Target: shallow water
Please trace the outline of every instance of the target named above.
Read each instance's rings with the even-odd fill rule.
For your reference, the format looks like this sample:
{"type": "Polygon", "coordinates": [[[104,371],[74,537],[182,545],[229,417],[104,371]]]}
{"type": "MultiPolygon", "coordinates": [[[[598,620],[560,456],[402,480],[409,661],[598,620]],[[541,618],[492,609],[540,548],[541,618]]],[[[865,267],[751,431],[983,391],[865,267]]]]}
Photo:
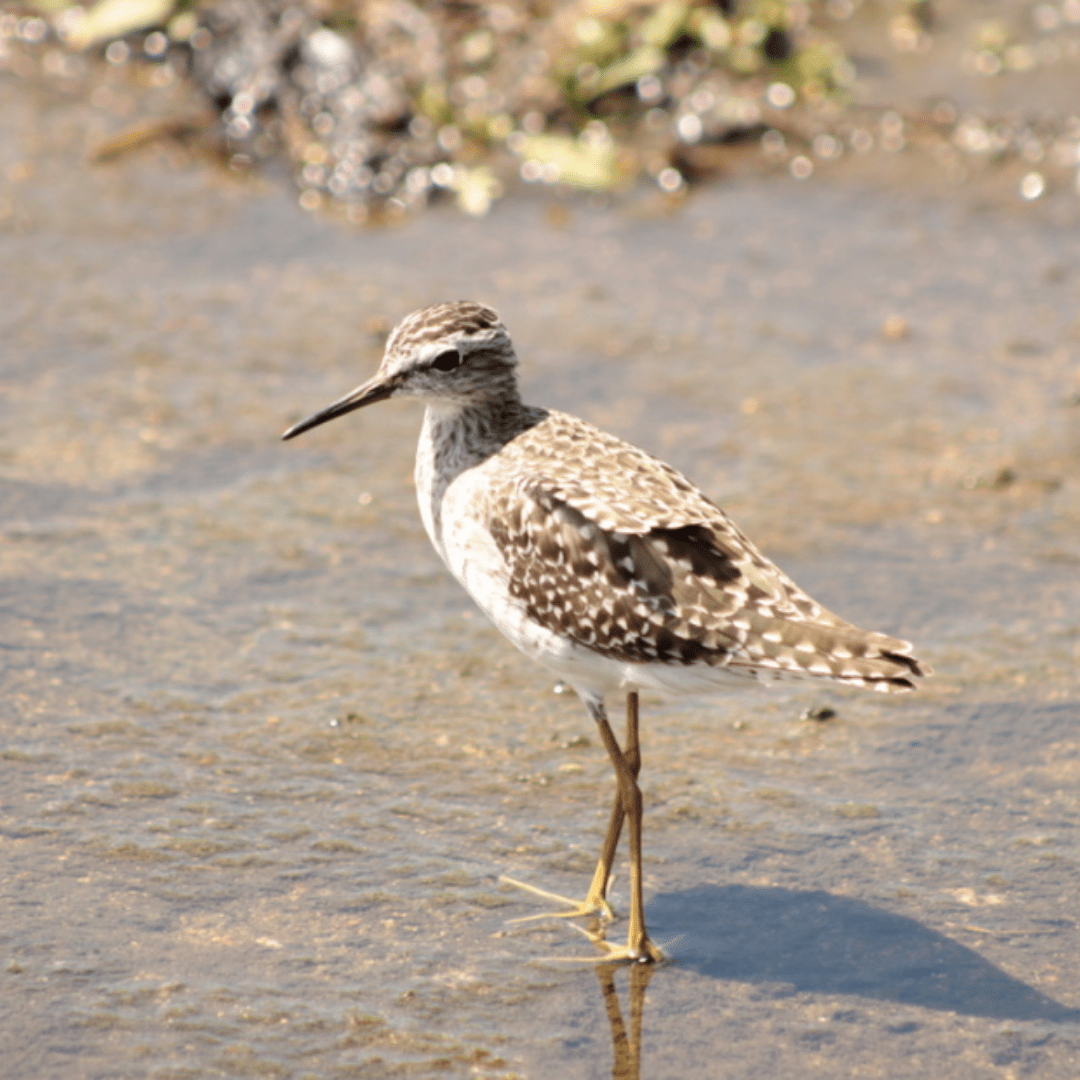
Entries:
{"type": "Polygon", "coordinates": [[[1080,488],[1080,366],[1076,306],[1080,240],[1051,217],[835,186],[764,182],[705,190],[674,216],[510,200],[480,223],[437,212],[397,230],[353,232],[300,215],[289,198],[156,153],[90,171],[81,165],[83,106],[20,88],[0,117],[9,159],[33,162],[34,184],[9,183],[1,243],[2,581],[0,1040],[9,1077],[633,1076],[631,981],[640,999],[640,1076],[1075,1077],[1080,1051],[1076,907],[1080,782],[1080,488]],[[278,433],[371,374],[385,329],[418,304],[466,295],[496,304],[517,341],[528,399],[581,413],[682,467],[815,596],[854,621],[911,638],[939,673],[918,695],[887,699],[813,686],[643,705],[647,901],[651,929],[678,961],[646,976],[571,963],[591,947],[561,922],[511,923],[539,907],[498,880],[505,873],[572,894],[586,887],[605,822],[613,780],[581,706],[499,639],[437,562],[417,519],[410,478],[419,413],[398,402],[282,445],[278,433]],[[799,716],[823,703],[839,714],[823,724],[799,716]]]}

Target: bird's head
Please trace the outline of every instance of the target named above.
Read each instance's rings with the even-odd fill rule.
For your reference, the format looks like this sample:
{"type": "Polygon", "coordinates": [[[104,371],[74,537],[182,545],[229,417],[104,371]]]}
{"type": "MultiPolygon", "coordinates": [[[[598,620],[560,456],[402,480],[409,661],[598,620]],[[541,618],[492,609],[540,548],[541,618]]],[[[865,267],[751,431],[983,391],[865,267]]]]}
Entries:
{"type": "Polygon", "coordinates": [[[390,334],[377,375],[336,402],[290,428],[282,437],[287,440],[326,422],[373,403],[393,397],[416,397],[437,408],[458,409],[492,400],[517,398],[515,371],[517,360],[508,333],[493,309],[471,301],[459,301],[433,305],[410,314],[390,334]]]}

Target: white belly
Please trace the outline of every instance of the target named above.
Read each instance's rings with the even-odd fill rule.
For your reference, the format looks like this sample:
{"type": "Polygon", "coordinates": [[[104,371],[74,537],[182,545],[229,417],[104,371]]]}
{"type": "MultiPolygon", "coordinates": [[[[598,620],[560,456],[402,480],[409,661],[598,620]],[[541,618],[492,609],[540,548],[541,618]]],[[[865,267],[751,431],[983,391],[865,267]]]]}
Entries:
{"type": "Polygon", "coordinates": [[[577,688],[602,694],[625,685],[627,669],[634,667],[609,660],[531,621],[523,605],[510,595],[509,570],[499,548],[486,525],[486,501],[488,461],[462,471],[448,483],[440,484],[431,473],[431,463],[421,451],[417,461],[417,491],[421,516],[428,535],[445,564],[495,626],[523,653],[553,671],[577,688]]]}

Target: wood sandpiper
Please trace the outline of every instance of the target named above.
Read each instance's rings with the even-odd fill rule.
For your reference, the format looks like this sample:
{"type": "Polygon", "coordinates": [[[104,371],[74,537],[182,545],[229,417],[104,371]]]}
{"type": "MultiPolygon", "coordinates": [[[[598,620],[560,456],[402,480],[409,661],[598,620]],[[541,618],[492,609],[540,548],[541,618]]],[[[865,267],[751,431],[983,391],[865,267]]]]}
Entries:
{"type": "Polygon", "coordinates": [[[727,516],[674,468],[573,416],[523,404],[518,392],[515,349],[495,310],[465,300],[431,306],[411,314],[390,334],[378,374],[344,397],[285,432],[285,440],[369,404],[395,397],[419,398],[426,406],[414,472],[421,516],[432,543],[451,572],[510,642],[573,686],[595,723],[616,772],[617,792],[598,866],[585,899],[559,914],[613,916],[605,896],[624,819],[629,821],[631,909],[626,947],[611,946],[593,934],[605,960],[654,961],[663,957],[647,933],[643,912],[641,858],[642,799],[639,787],[638,690],[708,693],[737,682],[817,678],[887,692],[909,691],[931,669],[912,656],[909,642],[860,629],[822,608],[757,550],[727,516]],[[605,714],[604,697],[617,691],[627,694],[627,736],[621,748],[605,714]]]}

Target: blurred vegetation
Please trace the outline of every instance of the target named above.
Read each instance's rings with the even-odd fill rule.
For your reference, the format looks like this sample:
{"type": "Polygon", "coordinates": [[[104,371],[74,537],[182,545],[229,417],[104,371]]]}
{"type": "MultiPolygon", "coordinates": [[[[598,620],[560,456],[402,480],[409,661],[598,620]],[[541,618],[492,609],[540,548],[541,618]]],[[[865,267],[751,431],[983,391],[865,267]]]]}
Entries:
{"type": "MultiPolygon", "coordinates": [[[[103,0],[87,10],[56,0],[0,4],[0,70],[34,49],[101,58],[110,66],[150,65],[197,86],[213,110],[202,120],[218,133],[221,152],[238,170],[285,157],[292,163],[303,206],[342,205],[353,219],[413,212],[441,193],[451,193],[465,211],[481,215],[513,181],[570,185],[596,191],[620,190],[646,177],[672,196],[693,180],[722,171],[733,147],[751,143],[764,159],[803,179],[822,161],[875,148],[893,154],[927,131],[940,161],[1010,154],[1038,166],[1048,154],[1063,169],[1076,166],[1080,124],[1035,125],[1013,118],[1006,127],[938,101],[915,118],[881,107],[867,122],[854,123],[856,67],[835,32],[860,6],[860,0],[499,0],[488,3],[375,0],[103,0]]],[[[1044,41],[1029,43],[1001,18],[979,21],[961,62],[976,77],[1031,70],[1050,60],[1045,36],[1080,24],[1080,0],[1031,7],[1031,27],[1044,41]]],[[[896,53],[926,52],[934,19],[928,0],[894,0],[881,6],[880,22],[896,53]]],[[[175,137],[195,121],[176,120],[122,131],[99,151],[107,157],[154,137],[175,137]]],[[[1024,198],[1040,197],[1047,184],[1042,172],[1025,178],[1024,198]]],[[[54,55],[44,66],[62,74],[66,61],[54,55]]]]}

